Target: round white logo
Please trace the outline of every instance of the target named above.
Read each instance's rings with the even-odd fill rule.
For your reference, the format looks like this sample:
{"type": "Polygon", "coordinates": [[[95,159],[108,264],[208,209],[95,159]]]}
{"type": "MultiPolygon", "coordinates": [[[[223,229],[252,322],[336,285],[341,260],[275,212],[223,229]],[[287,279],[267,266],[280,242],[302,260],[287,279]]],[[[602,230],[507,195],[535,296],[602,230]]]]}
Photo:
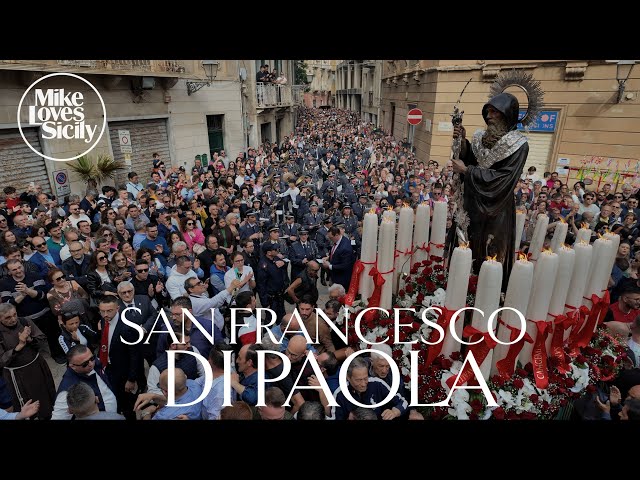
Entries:
{"type": "Polygon", "coordinates": [[[42,77],[31,84],[24,93],[18,106],[17,119],[20,134],[25,142],[33,152],[46,159],[54,161],[70,161],[87,154],[96,147],[105,131],[107,123],[106,108],[103,99],[97,89],[86,79],[78,75],[70,73],[54,73],[42,77]],[[41,128],[42,138],[48,140],[69,140],[91,145],[86,150],[75,156],[64,158],[57,158],[46,155],[32,146],[26,138],[22,130],[21,111],[24,100],[27,95],[36,85],[44,80],[59,76],[73,77],[87,84],[96,94],[102,107],[103,115],[102,127],[98,135],[99,124],[92,124],[85,121],[85,98],[83,92],[77,91],[66,91],[62,88],[35,89],[35,98],[34,105],[28,105],[28,123],[24,126],[41,128]]]}

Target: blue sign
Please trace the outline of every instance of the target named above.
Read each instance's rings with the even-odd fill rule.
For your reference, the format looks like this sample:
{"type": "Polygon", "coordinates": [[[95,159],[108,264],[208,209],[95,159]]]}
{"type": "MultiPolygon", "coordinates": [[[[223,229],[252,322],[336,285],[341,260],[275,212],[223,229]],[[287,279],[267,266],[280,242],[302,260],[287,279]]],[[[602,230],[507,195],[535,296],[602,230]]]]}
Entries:
{"type": "MultiPolygon", "coordinates": [[[[556,130],[556,126],[558,118],[558,111],[541,111],[534,122],[529,126],[529,131],[536,132],[553,132],[556,130]]],[[[526,110],[520,110],[519,117],[520,119],[526,114],[526,110]]],[[[522,124],[518,123],[517,127],[519,130],[523,130],[522,124]]]]}

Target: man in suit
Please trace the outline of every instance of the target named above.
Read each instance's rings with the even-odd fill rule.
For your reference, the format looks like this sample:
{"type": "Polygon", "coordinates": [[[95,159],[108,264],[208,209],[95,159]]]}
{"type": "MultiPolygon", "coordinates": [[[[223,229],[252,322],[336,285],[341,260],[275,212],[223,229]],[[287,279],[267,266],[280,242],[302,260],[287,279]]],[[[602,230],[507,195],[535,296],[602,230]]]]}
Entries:
{"type": "MultiPolygon", "coordinates": [[[[126,316],[127,320],[131,321],[143,327],[145,334],[145,341],[149,331],[151,331],[158,315],[156,309],[154,308],[148,295],[135,295],[135,288],[132,282],[128,281],[123,281],[118,284],[117,289],[118,296],[120,300],[119,304],[120,308],[119,313],[122,314],[125,309],[132,307],[140,310],[128,310],[126,316]]],[[[153,335],[149,343],[150,344],[140,343],[140,352],[149,365],[154,362],[158,335],[153,335]]],[[[138,386],[143,385],[138,382],[138,386]]]]}
{"type": "Polygon", "coordinates": [[[100,299],[99,311],[102,318],[101,331],[101,344],[99,352],[99,357],[118,403],[118,409],[129,419],[134,419],[135,415],[133,409],[139,388],[138,382],[144,375],[143,363],[139,345],[127,345],[123,340],[134,344],[138,339],[139,335],[133,328],[126,325],[120,317],[119,297],[113,295],[105,295],[100,299]]]}
{"type": "Polygon", "coordinates": [[[61,269],[66,276],[68,280],[74,280],[82,287],[86,290],[87,288],[87,275],[89,272],[89,267],[91,256],[84,253],[84,248],[81,242],[72,242],[69,246],[69,250],[71,256],[62,262],[61,269]]]}
{"type": "Polygon", "coordinates": [[[354,256],[352,246],[350,240],[342,235],[340,228],[333,226],[329,229],[327,236],[333,245],[328,256],[324,258],[322,267],[330,271],[331,280],[335,284],[341,284],[345,289],[349,288],[354,261],[354,256]]]}
{"type": "MultiPolygon", "coordinates": [[[[318,230],[315,236],[315,241],[318,248],[318,252],[319,258],[323,258],[329,255],[331,248],[331,243],[328,237],[329,230],[333,223],[332,217],[327,217],[322,221],[323,225],[318,230]]],[[[320,273],[320,280],[322,285],[326,286],[326,278],[328,278],[328,272],[326,269],[322,269],[320,273]]]]}
{"type": "Polygon", "coordinates": [[[39,236],[35,236],[32,241],[32,244],[36,252],[31,256],[30,261],[38,266],[40,275],[45,278],[50,268],[57,268],[61,266],[61,261],[59,253],[53,250],[49,250],[46,240],[39,236]]]}

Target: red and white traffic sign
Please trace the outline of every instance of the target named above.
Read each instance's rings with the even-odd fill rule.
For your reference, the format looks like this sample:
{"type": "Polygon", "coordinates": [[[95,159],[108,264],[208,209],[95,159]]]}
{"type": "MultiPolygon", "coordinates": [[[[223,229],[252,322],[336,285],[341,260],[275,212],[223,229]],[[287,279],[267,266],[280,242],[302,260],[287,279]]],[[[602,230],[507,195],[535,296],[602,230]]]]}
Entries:
{"type": "Polygon", "coordinates": [[[417,125],[422,122],[422,117],[423,115],[421,110],[417,108],[416,108],[409,110],[407,117],[408,123],[412,125],[417,125]]]}

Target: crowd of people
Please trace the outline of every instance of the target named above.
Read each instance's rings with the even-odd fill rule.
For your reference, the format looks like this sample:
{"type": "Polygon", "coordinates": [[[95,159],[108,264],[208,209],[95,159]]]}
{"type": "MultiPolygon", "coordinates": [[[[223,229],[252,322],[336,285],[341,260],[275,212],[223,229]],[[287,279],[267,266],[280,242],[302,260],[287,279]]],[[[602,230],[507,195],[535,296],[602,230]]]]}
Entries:
{"type": "MultiPolygon", "coordinates": [[[[0,362],[0,407],[12,412],[9,418],[98,419],[102,418],[153,419],[422,419],[421,413],[408,407],[409,393],[402,387],[386,406],[368,411],[348,401],[337,382],[342,363],[354,350],[313,313],[317,306],[332,320],[339,315],[355,261],[360,257],[363,214],[425,202],[450,201],[448,228],[452,225],[453,165],[418,159],[406,138],[399,141],[374,125],[361,121],[357,113],[335,109],[301,109],[295,130],[280,143],[266,142],[230,158],[224,150],[215,153],[205,166],[198,157],[191,168],[167,166],[157,153],[147,172],[129,172],[128,183],[58,199],[32,184],[24,193],[5,185],[0,200],[0,362]],[[191,406],[167,407],[168,354],[170,350],[195,352],[207,359],[215,381],[203,401],[191,406]],[[257,407],[257,359],[259,350],[280,351],[292,364],[291,373],[265,390],[265,407],[257,407]],[[320,384],[305,358],[312,351],[339,406],[331,407],[322,390],[296,390],[288,407],[284,405],[295,385],[316,386],[320,384]],[[126,315],[148,335],[163,309],[175,332],[151,335],[150,343],[136,342],[138,331],[121,321],[123,310],[134,306],[126,315]],[[265,335],[257,345],[256,306],[272,308],[277,317],[271,336],[265,335]],[[225,352],[231,351],[236,371],[231,376],[234,404],[222,408],[225,352]],[[67,368],[57,388],[42,352],[67,368]],[[318,342],[310,345],[300,333],[294,307],[310,332],[318,331],[318,342]],[[245,308],[238,331],[230,331],[229,308],[245,308]],[[217,340],[213,344],[182,310],[187,310],[217,340]],[[321,303],[318,282],[328,288],[329,300],[321,303]]],[[[525,252],[539,213],[549,214],[548,240],[561,217],[570,224],[569,245],[583,222],[591,225],[595,236],[606,228],[623,236],[610,284],[613,302],[607,321],[616,332],[629,335],[629,349],[634,359],[636,376],[620,387],[619,410],[625,398],[639,398],[640,286],[637,269],[640,256],[637,221],[639,197],[628,184],[615,191],[610,183],[593,192],[577,181],[570,191],[555,172],[539,178],[531,167],[513,192],[517,208],[528,211],[521,249],[525,252]]],[[[391,372],[382,354],[353,360],[346,371],[350,396],[367,403],[388,396],[391,372]]],[[[185,405],[201,395],[204,384],[204,367],[191,355],[177,352],[175,381],[176,403],[185,405]]],[[[266,354],[267,378],[279,378],[283,367],[280,356],[266,354]]],[[[624,414],[637,419],[639,407],[631,402],[624,414]]],[[[391,355],[389,345],[379,345],[373,349],[391,355]]]]}

